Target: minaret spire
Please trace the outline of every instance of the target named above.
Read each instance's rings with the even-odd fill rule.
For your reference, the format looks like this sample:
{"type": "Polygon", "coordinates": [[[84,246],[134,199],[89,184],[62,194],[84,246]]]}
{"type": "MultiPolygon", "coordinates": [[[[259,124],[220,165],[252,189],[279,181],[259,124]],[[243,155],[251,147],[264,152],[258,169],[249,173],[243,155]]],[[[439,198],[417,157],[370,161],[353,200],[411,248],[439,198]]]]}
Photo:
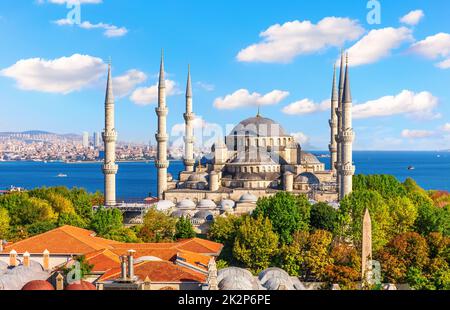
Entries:
{"type": "Polygon", "coordinates": [[[338,106],[338,91],[336,85],[336,65],[334,65],[333,76],[332,88],[331,103],[331,117],[329,122],[330,126],[330,133],[331,133],[329,149],[331,157],[330,161],[330,166],[334,176],[336,176],[337,149],[337,140],[336,138],[338,133],[337,122],[338,117],[337,116],[336,110],[338,106]]]}
{"type": "Polygon", "coordinates": [[[102,168],[104,175],[104,203],[106,207],[112,207],[116,206],[116,175],[119,167],[115,164],[116,154],[115,155],[116,149],[117,133],[115,129],[114,100],[111,67],[111,61],[109,61],[108,68],[108,75],[105,99],[105,128],[102,135],[104,143],[105,154],[104,163],[102,168]]]}
{"type": "Polygon", "coordinates": [[[158,187],[157,185],[158,197],[159,199],[163,199],[164,193],[167,189],[167,170],[169,166],[169,163],[167,159],[167,151],[168,135],[166,131],[166,125],[167,119],[168,109],[166,105],[166,89],[165,85],[164,62],[164,54],[162,50],[161,57],[160,72],[159,76],[158,93],[158,106],[155,110],[158,117],[158,131],[156,135],[157,145],[157,160],[155,161],[155,165],[157,169],[158,175],[158,187]]]}
{"type": "Polygon", "coordinates": [[[337,149],[337,155],[335,167],[336,167],[336,179],[337,189],[340,194],[340,187],[342,183],[341,180],[341,171],[340,167],[342,163],[342,144],[340,140],[341,136],[342,128],[343,96],[344,85],[345,79],[345,65],[344,54],[341,50],[340,73],[339,78],[338,107],[336,108],[337,124],[337,133],[336,137],[337,149]]]}
{"type": "Polygon", "coordinates": [[[349,66],[348,59],[348,53],[347,55],[344,88],[342,99],[343,103],[342,124],[342,130],[340,138],[342,145],[342,154],[341,175],[340,198],[343,198],[352,192],[353,184],[353,176],[355,172],[355,166],[353,166],[353,148],[354,134],[352,126],[352,100],[350,84],[349,66]]]}
{"type": "Polygon", "coordinates": [[[193,122],[195,118],[195,114],[192,111],[192,105],[193,107],[192,98],[192,86],[190,68],[190,64],[188,67],[188,74],[186,92],[186,111],[184,115],[185,123],[185,159],[184,157],[185,170],[188,172],[193,172],[195,163],[194,156],[194,147],[193,126],[193,122]]]}

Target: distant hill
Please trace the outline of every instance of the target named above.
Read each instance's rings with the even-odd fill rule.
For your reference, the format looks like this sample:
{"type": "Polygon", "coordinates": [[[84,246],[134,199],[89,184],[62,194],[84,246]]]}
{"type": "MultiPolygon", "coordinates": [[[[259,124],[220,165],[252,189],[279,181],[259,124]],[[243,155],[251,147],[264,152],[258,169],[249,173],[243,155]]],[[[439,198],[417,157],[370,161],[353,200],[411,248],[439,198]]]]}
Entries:
{"type": "Polygon", "coordinates": [[[79,134],[70,133],[66,134],[59,134],[51,132],[39,130],[28,130],[30,131],[16,132],[0,132],[0,137],[12,137],[20,139],[20,135],[27,136],[22,138],[27,139],[32,139],[48,135],[49,136],[55,136],[58,138],[68,139],[73,140],[77,140],[81,139],[81,135],[79,134]]]}

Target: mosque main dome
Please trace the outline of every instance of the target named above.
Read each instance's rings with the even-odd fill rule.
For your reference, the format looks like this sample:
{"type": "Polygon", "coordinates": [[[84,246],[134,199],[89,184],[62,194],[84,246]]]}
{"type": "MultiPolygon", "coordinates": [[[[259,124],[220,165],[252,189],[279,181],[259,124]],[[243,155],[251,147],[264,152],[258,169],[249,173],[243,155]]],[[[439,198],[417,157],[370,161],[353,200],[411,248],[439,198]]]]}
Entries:
{"type": "Polygon", "coordinates": [[[270,137],[283,137],[288,136],[282,126],[273,120],[269,118],[263,117],[258,114],[257,116],[248,118],[242,121],[231,131],[230,136],[247,136],[270,137]]]}

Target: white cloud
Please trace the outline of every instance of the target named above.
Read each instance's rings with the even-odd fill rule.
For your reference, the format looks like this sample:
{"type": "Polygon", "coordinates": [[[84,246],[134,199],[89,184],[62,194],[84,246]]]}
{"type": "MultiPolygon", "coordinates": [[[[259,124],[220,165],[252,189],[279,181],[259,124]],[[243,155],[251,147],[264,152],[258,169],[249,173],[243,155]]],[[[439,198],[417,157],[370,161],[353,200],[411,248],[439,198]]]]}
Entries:
{"type": "Polygon", "coordinates": [[[450,69],[450,58],[448,59],[447,59],[435,65],[439,68],[444,69],[450,69]]]}
{"type": "Polygon", "coordinates": [[[446,132],[450,132],[450,123],[447,123],[442,126],[442,130],[446,132]]]}
{"type": "Polygon", "coordinates": [[[421,139],[430,137],[434,135],[434,133],[433,131],[423,130],[412,130],[406,129],[402,131],[401,135],[403,138],[414,139],[421,139]]]}
{"type": "Polygon", "coordinates": [[[102,59],[86,55],[75,54],[69,57],[63,57],[52,60],[47,60],[39,58],[24,59],[17,62],[13,65],[1,71],[1,75],[15,79],[17,86],[21,89],[52,93],[59,93],[66,94],[77,91],[89,86],[106,73],[106,66],[102,59]]]}
{"type": "Polygon", "coordinates": [[[446,33],[439,33],[428,37],[423,40],[416,43],[412,45],[411,50],[416,53],[431,59],[435,59],[439,57],[445,57],[450,55],[450,34],[446,33]]]}
{"type": "Polygon", "coordinates": [[[364,32],[364,30],[357,21],[346,18],[331,17],[327,17],[314,24],[309,21],[300,21],[296,20],[282,24],[276,24],[271,26],[266,30],[259,34],[263,41],[249,46],[238,53],[237,59],[242,62],[288,63],[292,61],[296,56],[320,51],[329,47],[340,47],[346,42],[358,39],[364,32]]]}
{"type": "Polygon", "coordinates": [[[402,43],[413,40],[412,31],[406,27],[396,28],[389,27],[387,28],[372,30],[348,50],[350,60],[349,64],[352,66],[364,65],[374,63],[383,58],[389,56],[392,50],[400,47],[402,43]]]}
{"type": "Polygon", "coordinates": [[[215,85],[199,81],[199,82],[196,83],[196,85],[206,91],[210,92],[215,90],[215,85]]]}
{"type": "Polygon", "coordinates": [[[422,19],[425,15],[423,11],[421,10],[416,10],[412,11],[407,14],[400,19],[400,22],[408,25],[413,26],[417,25],[422,19]]]}
{"type": "MultiPolygon", "coordinates": [[[[147,105],[157,103],[158,97],[158,83],[157,83],[149,87],[141,87],[134,90],[130,97],[130,100],[139,105],[147,105]]],[[[177,95],[181,93],[177,87],[176,82],[170,80],[166,80],[166,96],[170,96],[177,95]]]]}
{"type": "Polygon", "coordinates": [[[89,30],[94,29],[103,29],[104,31],[104,35],[109,38],[114,37],[120,37],[125,35],[129,32],[128,31],[125,27],[119,27],[114,25],[106,24],[101,22],[101,23],[94,24],[88,21],[85,21],[79,24],[77,24],[73,21],[68,19],[61,19],[53,22],[59,26],[77,26],[83,29],[89,30]]]}
{"type": "Polygon", "coordinates": [[[331,105],[330,100],[325,100],[320,103],[316,103],[309,99],[302,99],[304,100],[297,101],[288,105],[282,109],[282,112],[289,115],[302,115],[307,114],[329,110],[331,105]]]}
{"type": "Polygon", "coordinates": [[[279,103],[289,95],[289,92],[278,90],[274,90],[264,95],[254,92],[250,94],[247,89],[239,89],[232,94],[228,95],[223,98],[221,97],[214,100],[214,106],[218,109],[225,109],[229,110],[244,107],[264,105],[271,105],[279,103]]]}
{"type": "Polygon", "coordinates": [[[302,132],[298,132],[294,133],[291,133],[291,136],[293,136],[295,140],[296,141],[302,145],[308,144],[310,140],[310,139],[307,135],[302,132]]]}
{"type": "Polygon", "coordinates": [[[147,79],[147,75],[139,70],[133,69],[128,71],[123,75],[113,78],[113,86],[114,92],[117,97],[123,97],[129,95],[136,86],[146,81],[147,79]]]}
{"type": "Polygon", "coordinates": [[[361,104],[353,106],[353,112],[354,118],[359,119],[397,115],[404,115],[419,118],[436,118],[440,116],[433,111],[438,106],[439,100],[429,92],[426,91],[417,93],[408,90],[404,90],[396,96],[387,96],[361,104]]]}

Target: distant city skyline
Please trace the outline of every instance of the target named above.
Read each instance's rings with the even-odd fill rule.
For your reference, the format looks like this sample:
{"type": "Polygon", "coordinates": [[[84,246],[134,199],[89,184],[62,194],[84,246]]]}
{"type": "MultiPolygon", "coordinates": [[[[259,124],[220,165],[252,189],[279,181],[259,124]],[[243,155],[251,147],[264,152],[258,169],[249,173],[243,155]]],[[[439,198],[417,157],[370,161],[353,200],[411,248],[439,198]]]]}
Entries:
{"type": "Polygon", "coordinates": [[[187,75],[187,65],[191,64],[193,84],[193,110],[200,118],[195,121],[196,131],[220,127],[224,135],[229,125],[256,114],[259,105],[263,115],[274,119],[308,149],[326,151],[329,141],[328,119],[333,65],[342,47],[350,52],[356,135],[355,150],[450,150],[450,33],[446,15],[450,8],[450,3],[444,0],[395,2],[381,1],[381,24],[371,24],[367,18],[367,1],[279,1],[275,3],[262,3],[258,1],[214,1],[207,4],[172,0],[162,3],[112,1],[81,1],[80,25],[66,18],[70,12],[64,1],[42,0],[22,1],[3,1],[0,5],[0,31],[4,44],[11,48],[0,50],[0,99],[4,106],[0,115],[0,131],[46,130],[59,133],[101,132],[104,126],[103,111],[108,58],[112,57],[116,113],[116,124],[120,141],[155,143],[156,123],[155,108],[157,75],[161,48],[165,49],[168,95],[168,129],[173,141],[180,141],[183,133],[184,92],[187,75]]]}

